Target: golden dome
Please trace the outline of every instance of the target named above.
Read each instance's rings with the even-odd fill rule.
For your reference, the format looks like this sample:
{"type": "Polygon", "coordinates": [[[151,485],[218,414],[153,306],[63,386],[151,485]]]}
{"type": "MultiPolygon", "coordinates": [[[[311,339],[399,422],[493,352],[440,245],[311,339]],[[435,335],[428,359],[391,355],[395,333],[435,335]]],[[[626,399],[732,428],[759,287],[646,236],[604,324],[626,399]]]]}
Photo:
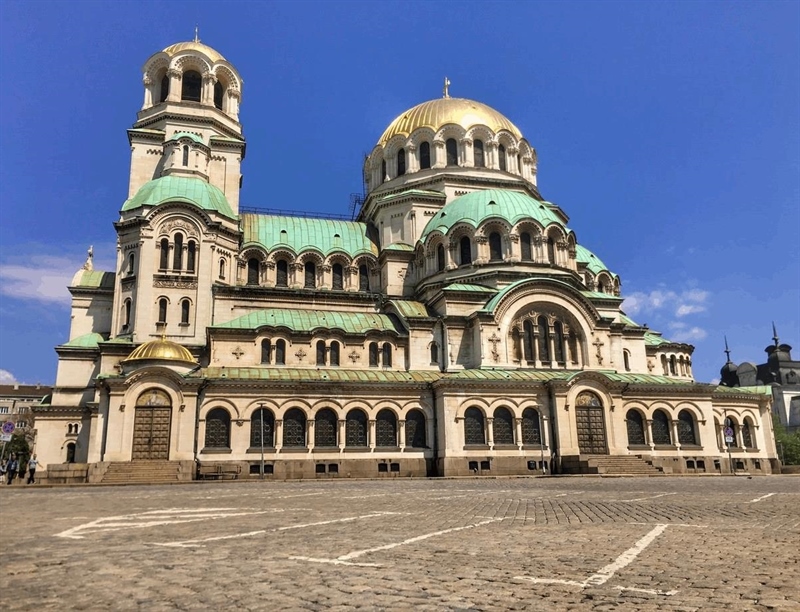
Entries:
{"type": "Polygon", "coordinates": [[[163,52],[171,56],[173,56],[183,51],[197,51],[207,56],[212,63],[219,61],[225,61],[225,58],[218,52],[214,49],[198,41],[189,41],[187,42],[182,42],[171,45],[164,49],[163,52]]]}
{"type": "Polygon", "coordinates": [[[466,130],[476,125],[483,125],[496,132],[503,130],[509,131],[518,139],[522,138],[521,132],[509,119],[494,109],[482,103],[468,99],[444,97],[422,103],[404,112],[391,123],[378,141],[378,145],[384,145],[393,137],[399,134],[407,136],[420,127],[428,127],[436,131],[448,124],[458,124],[466,130]]]}
{"type": "Polygon", "coordinates": [[[163,339],[159,339],[146,342],[137,347],[123,362],[149,360],[172,361],[196,364],[197,362],[191,353],[183,346],[173,342],[163,339]]]}

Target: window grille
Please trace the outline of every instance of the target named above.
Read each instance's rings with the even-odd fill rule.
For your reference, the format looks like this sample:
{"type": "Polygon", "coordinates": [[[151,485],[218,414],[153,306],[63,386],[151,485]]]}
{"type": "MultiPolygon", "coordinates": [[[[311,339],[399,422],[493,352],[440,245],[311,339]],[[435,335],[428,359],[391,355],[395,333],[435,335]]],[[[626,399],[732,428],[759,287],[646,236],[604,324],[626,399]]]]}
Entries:
{"type": "Polygon", "coordinates": [[[690,412],[686,410],[682,410],[678,416],[678,439],[681,445],[693,445],[697,444],[694,425],[694,420],[690,412]]]}
{"type": "Polygon", "coordinates": [[[352,410],[347,414],[346,421],[346,447],[367,447],[367,422],[366,415],[360,410],[352,410]]]}
{"type": "Polygon", "coordinates": [[[541,445],[541,435],[539,419],[539,415],[537,411],[531,408],[528,408],[523,411],[522,422],[522,441],[524,445],[541,445]]]}
{"type": "Polygon", "coordinates": [[[283,421],[283,446],[288,447],[304,447],[306,444],[305,438],[306,430],[306,419],[304,413],[299,409],[293,408],[286,412],[283,421]]]}
{"type": "Polygon", "coordinates": [[[508,409],[500,407],[496,409],[494,413],[493,426],[493,438],[494,444],[507,445],[514,445],[514,424],[512,416],[508,409]]]}
{"type": "Polygon", "coordinates": [[[262,420],[263,422],[263,445],[266,447],[274,447],[274,415],[269,409],[258,409],[253,414],[251,421],[251,428],[250,447],[261,447],[262,420]]]}
{"type": "Polygon", "coordinates": [[[338,420],[334,411],[330,409],[322,409],[316,413],[315,420],[315,446],[320,447],[337,447],[337,438],[338,420]]]}
{"type": "Polygon", "coordinates": [[[379,412],[376,418],[376,446],[383,447],[393,447],[397,446],[397,420],[395,414],[389,410],[385,409],[379,412]]]}
{"type": "Polygon", "coordinates": [[[215,408],[210,411],[206,418],[205,446],[209,448],[229,448],[230,424],[230,416],[228,412],[221,408],[215,408]]]}
{"type": "Polygon", "coordinates": [[[424,413],[418,410],[410,410],[406,417],[406,446],[416,448],[426,448],[426,430],[424,413]]]}
{"type": "Polygon", "coordinates": [[[466,444],[484,445],[486,443],[485,434],[483,413],[478,408],[468,408],[465,413],[464,425],[465,433],[465,440],[466,444]]]}
{"type": "Polygon", "coordinates": [[[635,410],[629,410],[627,413],[626,418],[628,442],[629,445],[646,445],[646,440],[644,430],[644,424],[641,414],[635,410]]]}
{"type": "Polygon", "coordinates": [[[668,417],[662,410],[656,410],[653,415],[652,427],[653,439],[654,444],[661,445],[670,445],[671,441],[670,426],[668,417]]]}

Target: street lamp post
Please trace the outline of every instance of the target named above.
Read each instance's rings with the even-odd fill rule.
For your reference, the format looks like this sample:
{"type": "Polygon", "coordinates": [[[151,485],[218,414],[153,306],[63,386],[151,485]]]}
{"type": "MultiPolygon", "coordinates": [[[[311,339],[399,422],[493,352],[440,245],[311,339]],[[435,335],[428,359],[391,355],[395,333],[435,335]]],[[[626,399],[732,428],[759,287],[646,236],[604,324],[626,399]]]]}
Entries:
{"type": "Polygon", "coordinates": [[[546,471],[544,461],[544,442],[543,419],[540,411],[536,411],[538,412],[539,425],[540,443],[540,463],[542,474],[545,475],[546,471]]]}
{"type": "Polygon", "coordinates": [[[261,455],[260,468],[260,479],[263,480],[265,475],[264,450],[264,425],[263,421],[264,413],[264,405],[263,403],[259,405],[260,413],[259,411],[260,421],[260,451],[261,455]]]}

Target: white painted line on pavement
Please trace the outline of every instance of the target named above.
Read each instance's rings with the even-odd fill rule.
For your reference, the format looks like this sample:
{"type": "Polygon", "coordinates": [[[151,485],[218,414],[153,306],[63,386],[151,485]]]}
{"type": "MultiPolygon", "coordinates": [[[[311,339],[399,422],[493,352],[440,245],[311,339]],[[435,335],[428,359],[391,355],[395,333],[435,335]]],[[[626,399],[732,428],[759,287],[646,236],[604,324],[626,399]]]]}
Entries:
{"type": "Polygon", "coordinates": [[[770,493],[760,497],[750,500],[744,503],[755,503],[763,500],[775,495],[777,493],[770,493]]]}
{"type": "MultiPolygon", "coordinates": [[[[615,573],[631,563],[660,535],[671,525],[667,524],[657,524],[654,528],[639,540],[633,546],[622,553],[611,563],[602,568],[582,581],[540,578],[528,576],[515,576],[514,580],[522,580],[542,584],[561,584],[583,588],[602,585],[612,578],[615,573]]],[[[654,591],[638,589],[631,587],[613,587],[623,590],[639,591],[668,596],[673,595],[679,591],[654,591]]]]}
{"type": "Polygon", "coordinates": [[[675,495],[678,493],[676,491],[671,493],[666,493],[660,494],[653,496],[638,498],[622,500],[612,500],[610,501],[627,502],[643,501],[647,500],[654,499],[666,496],[675,495]]]}
{"type": "Polygon", "coordinates": [[[622,591],[629,591],[646,593],[656,595],[671,596],[677,594],[679,590],[674,590],[666,591],[654,589],[647,589],[632,587],[615,586],[612,588],[622,591]]]}
{"type": "MultiPolygon", "coordinates": [[[[296,556],[290,556],[289,559],[323,563],[344,564],[351,564],[350,560],[370,553],[388,550],[401,546],[425,540],[437,536],[473,528],[504,520],[504,518],[493,518],[469,525],[447,529],[420,535],[405,540],[367,549],[360,550],[345,554],[333,559],[324,559],[296,556]]],[[[375,567],[380,567],[380,564],[357,564],[361,565],[375,567]]]]}
{"type": "Polygon", "coordinates": [[[395,512],[376,512],[370,514],[323,521],[254,531],[243,533],[197,539],[183,540],[185,541],[153,543],[154,545],[166,547],[187,548],[193,548],[204,547],[205,543],[209,542],[250,537],[263,534],[269,532],[277,532],[329,524],[349,522],[362,519],[373,518],[394,514],[403,514],[395,512]]]}

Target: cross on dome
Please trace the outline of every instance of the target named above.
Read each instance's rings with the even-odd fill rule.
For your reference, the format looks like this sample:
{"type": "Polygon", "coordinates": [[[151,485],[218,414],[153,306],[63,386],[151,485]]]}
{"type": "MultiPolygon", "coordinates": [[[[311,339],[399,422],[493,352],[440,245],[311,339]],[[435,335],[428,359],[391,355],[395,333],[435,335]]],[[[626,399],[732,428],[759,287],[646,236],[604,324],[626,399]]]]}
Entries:
{"type": "Polygon", "coordinates": [[[451,83],[449,79],[445,76],[444,80],[443,97],[445,98],[449,98],[449,87],[451,83]]]}

